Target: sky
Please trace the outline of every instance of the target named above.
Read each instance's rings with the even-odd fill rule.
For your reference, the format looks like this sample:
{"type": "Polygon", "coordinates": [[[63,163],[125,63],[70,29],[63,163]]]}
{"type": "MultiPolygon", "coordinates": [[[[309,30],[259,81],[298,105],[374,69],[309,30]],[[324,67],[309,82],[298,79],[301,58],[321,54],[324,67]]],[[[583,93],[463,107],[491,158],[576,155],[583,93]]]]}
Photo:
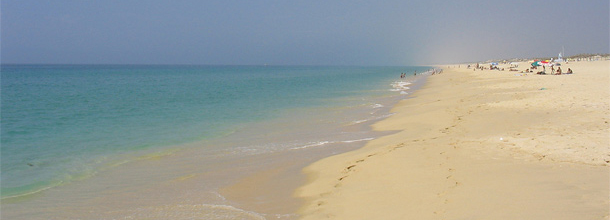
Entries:
{"type": "Polygon", "coordinates": [[[555,57],[564,50],[566,56],[584,53],[610,53],[610,8],[608,0],[410,0],[377,0],[373,1],[345,0],[272,1],[268,0],[175,0],[2,0],[0,4],[1,21],[0,38],[0,62],[31,64],[189,64],[222,65],[419,65],[470,62],[498,59],[539,57],[555,57]]]}

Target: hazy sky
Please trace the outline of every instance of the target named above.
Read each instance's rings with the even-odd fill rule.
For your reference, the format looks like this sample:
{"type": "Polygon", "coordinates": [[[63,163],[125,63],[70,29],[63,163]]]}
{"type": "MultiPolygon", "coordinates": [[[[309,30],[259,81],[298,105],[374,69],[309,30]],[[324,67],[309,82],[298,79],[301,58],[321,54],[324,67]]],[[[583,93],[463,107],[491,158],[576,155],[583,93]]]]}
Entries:
{"type": "Polygon", "coordinates": [[[405,65],[447,63],[518,57],[553,57],[564,48],[567,56],[584,53],[609,53],[610,43],[610,8],[608,0],[484,0],[383,0],[355,1],[309,0],[305,1],[229,0],[100,0],[96,1],[76,0],[1,0],[1,63],[116,64],[233,64],[256,65],[264,64],[283,65],[405,65]]]}

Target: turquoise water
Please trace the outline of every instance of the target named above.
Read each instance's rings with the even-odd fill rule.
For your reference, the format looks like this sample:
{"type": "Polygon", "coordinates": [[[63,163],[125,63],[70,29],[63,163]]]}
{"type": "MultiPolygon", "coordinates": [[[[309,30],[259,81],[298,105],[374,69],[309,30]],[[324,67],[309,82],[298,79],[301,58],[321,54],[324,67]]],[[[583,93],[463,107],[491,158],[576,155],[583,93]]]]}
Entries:
{"type": "Polygon", "coordinates": [[[101,167],[114,161],[115,156],[154,149],[165,149],[189,143],[215,139],[232,134],[245,126],[283,116],[297,109],[320,108],[339,108],[346,105],[357,105],[366,98],[401,94],[392,85],[402,73],[423,72],[427,67],[323,67],[301,66],[159,66],[117,65],[2,65],[1,138],[1,182],[3,199],[32,193],[94,174],[101,167]]]}

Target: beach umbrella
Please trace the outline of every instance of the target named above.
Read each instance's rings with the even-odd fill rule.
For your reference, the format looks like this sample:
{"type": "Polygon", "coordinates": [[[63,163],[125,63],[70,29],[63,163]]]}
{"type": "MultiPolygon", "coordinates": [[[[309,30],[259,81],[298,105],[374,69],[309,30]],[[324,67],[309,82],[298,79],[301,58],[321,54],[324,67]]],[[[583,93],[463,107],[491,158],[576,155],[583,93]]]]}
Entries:
{"type": "Polygon", "coordinates": [[[550,62],[550,60],[544,60],[546,61],[541,61],[541,65],[548,66],[548,67],[553,66],[553,63],[550,62]]]}
{"type": "Polygon", "coordinates": [[[530,64],[533,66],[541,66],[541,65],[540,61],[536,61],[530,64]]]}

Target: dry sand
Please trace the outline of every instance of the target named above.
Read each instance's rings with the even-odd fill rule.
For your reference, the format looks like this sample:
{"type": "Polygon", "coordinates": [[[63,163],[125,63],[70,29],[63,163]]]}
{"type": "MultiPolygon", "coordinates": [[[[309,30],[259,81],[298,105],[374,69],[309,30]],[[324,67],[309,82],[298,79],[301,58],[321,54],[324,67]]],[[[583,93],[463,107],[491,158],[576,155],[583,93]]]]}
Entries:
{"type": "MultiPolygon", "coordinates": [[[[375,130],[394,130],[399,132],[369,142],[365,148],[320,160],[304,169],[311,181],[296,191],[296,195],[308,201],[300,211],[303,219],[566,219],[609,219],[610,148],[610,61],[564,63],[562,70],[574,69],[573,75],[539,75],[507,71],[467,69],[465,65],[444,67],[444,74],[430,76],[426,85],[411,98],[403,101],[394,108],[395,115],[374,125],[375,130]]],[[[528,63],[522,63],[520,71],[528,67],[528,63]]]]}

